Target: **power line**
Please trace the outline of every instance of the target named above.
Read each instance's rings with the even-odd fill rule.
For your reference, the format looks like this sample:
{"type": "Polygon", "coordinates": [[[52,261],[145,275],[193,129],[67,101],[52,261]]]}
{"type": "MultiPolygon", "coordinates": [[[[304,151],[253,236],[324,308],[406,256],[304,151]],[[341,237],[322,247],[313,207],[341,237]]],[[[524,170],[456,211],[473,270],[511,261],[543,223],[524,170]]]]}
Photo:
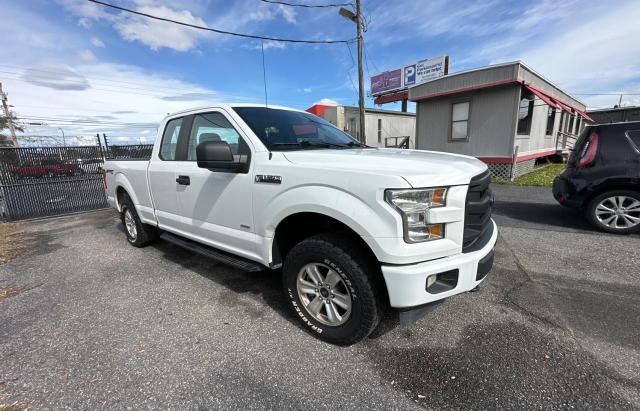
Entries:
{"type": "Polygon", "coordinates": [[[283,5],[292,7],[315,8],[319,8],[342,7],[346,7],[353,6],[353,3],[339,3],[331,4],[315,5],[295,3],[290,3],[281,1],[269,0],[259,0],[266,3],[283,5]]]}
{"type": "Polygon", "coordinates": [[[356,41],[356,39],[340,40],[310,40],[290,39],[246,34],[211,28],[174,20],[145,13],[107,3],[97,0],[87,0],[87,1],[98,4],[118,10],[157,20],[173,23],[192,28],[202,30],[239,37],[280,42],[315,44],[331,44],[348,43],[356,41]]]}
{"type": "Polygon", "coordinates": [[[573,93],[571,94],[578,95],[594,96],[605,95],[615,96],[626,95],[636,96],[640,95],[640,93],[631,93],[622,92],[618,93],[573,93]]]}

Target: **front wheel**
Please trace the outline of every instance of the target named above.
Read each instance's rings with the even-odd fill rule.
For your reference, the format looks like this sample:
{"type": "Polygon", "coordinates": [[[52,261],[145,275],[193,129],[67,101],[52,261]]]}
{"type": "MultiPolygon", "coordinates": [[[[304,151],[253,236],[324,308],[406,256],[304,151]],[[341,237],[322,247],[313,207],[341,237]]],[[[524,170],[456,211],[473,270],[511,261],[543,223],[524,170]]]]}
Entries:
{"type": "Polygon", "coordinates": [[[620,190],[622,191],[612,191],[601,194],[592,199],[589,203],[586,210],[587,217],[593,225],[602,231],[617,234],[628,234],[640,232],[640,193],[633,191],[620,190]]]}
{"type": "Polygon", "coordinates": [[[283,266],[283,280],[285,293],[296,316],[304,327],[317,337],[328,342],[341,345],[350,345],[368,336],[378,326],[382,313],[382,302],[375,286],[375,265],[358,249],[350,246],[341,237],[334,235],[318,235],[304,240],[298,244],[288,253],[283,266]]]}

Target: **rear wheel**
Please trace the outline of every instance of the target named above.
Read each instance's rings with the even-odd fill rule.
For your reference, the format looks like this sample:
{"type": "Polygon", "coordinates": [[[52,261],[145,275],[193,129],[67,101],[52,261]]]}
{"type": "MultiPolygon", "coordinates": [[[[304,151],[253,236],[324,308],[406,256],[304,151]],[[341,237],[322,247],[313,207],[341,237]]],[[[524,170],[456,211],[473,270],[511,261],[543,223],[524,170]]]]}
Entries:
{"type": "Polygon", "coordinates": [[[593,225],[602,231],[618,234],[628,234],[640,232],[640,193],[632,191],[620,190],[622,191],[610,191],[597,196],[590,201],[586,210],[587,217],[593,225]]]}
{"type": "Polygon", "coordinates": [[[317,235],[304,240],[298,244],[288,253],[283,266],[283,282],[286,295],[296,316],[304,327],[320,339],[336,344],[343,345],[353,344],[369,335],[379,323],[382,313],[382,306],[380,292],[376,292],[375,281],[376,265],[367,259],[361,251],[351,246],[338,235],[317,235]]]}
{"type": "Polygon", "coordinates": [[[129,243],[136,247],[143,247],[157,240],[158,236],[158,228],[142,223],[132,202],[128,196],[125,196],[122,203],[121,210],[121,218],[125,231],[129,243]]]}

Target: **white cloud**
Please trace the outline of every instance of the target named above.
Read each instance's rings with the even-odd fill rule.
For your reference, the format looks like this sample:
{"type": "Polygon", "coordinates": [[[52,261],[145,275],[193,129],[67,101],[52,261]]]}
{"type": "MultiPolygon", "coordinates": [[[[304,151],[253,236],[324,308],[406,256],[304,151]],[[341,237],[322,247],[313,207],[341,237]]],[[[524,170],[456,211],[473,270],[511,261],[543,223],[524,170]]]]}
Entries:
{"type": "Polygon", "coordinates": [[[288,22],[292,24],[296,24],[297,22],[296,18],[296,14],[293,8],[294,7],[290,7],[283,5],[278,5],[278,9],[283,18],[288,22]]]}
{"type": "Polygon", "coordinates": [[[301,90],[306,93],[311,93],[312,91],[312,89],[308,87],[304,88],[301,90]]]}
{"type": "Polygon", "coordinates": [[[258,8],[252,7],[252,11],[248,12],[248,16],[250,21],[270,21],[276,19],[278,15],[285,19],[288,23],[295,24],[297,23],[296,14],[295,10],[291,7],[289,7],[282,5],[277,5],[276,8],[269,6],[259,6],[258,8]]]}
{"type": "MultiPolygon", "coordinates": [[[[203,35],[202,31],[166,22],[151,19],[140,16],[134,16],[123,19],[115,24],[116,29],[124,39],[131,41],[138,41],[148,46],[153,50],[158,50],[163,47],[173,49],[179,51],[186,51],[195,48],[197,39],[203,35]]],[[[193,16],[188,10],[177,11],[164,6],[145,6],[137,8],[137,11],[160,17],[166,18],[191,24],[206,27],[206,23],[201,18],[193,16]]]]}
{"type": "Polygon", "coordinates": [[[43,63],[30,68],[23,71],[21,77],[26,83],[56,90],[85,90],[90,88],[88,81],[85,77],[66,65],[50,63],[43,63]]]}
{"type": "Polygon", "coordinates": [[[217,102],[240,101],[250,102],[250,98],[228,94],[129,65],[101,63],[79,65],[73,68],[58,64],[48,63],[24,70],[20,79],[3,79],[3,86],[11,95],[12,103],[18,116],[31,116],[55,119],[44,122],[46,126],[29,126],[28,134],[58,135],[57,127],[62,127],[66,135],[92,135],[103,132],[110,136],[140,136],[146,130],[146,135],[154,135],[158,123],[168,113],[217,102]],[[84,120],[90,124],[73,124],[69,120],[84,120]]]}
{"type": "Polygon", "coordinates": [[[83,17],[79,19],[78,20],[78,25],[83,28],[88,29],[91,27],[91,23],[92,24],[90,19],[83,17]]]}
{"type": "Polygon", "coordinates": [[[92,63],[96,61],[97,61],[97,57],[95,55],[91,50],[85,49],[83,50],[78,51],[78,56],[83,62],[88,63],[92,63]]]}
{"type": "Polygon", "coordinates": [[[92,37],[90,40],[91,44],[96,47],[100,48],[104,48],[105,46],[104,42],[98,38],[96,37],[92,37]]]}
{"type": "Polygon", "coordinates": [[[338,106],[339,104],[336,100],[327,98],[323,98],[320,100],[312,104],[315,105],[321,105],[334,106],[338,106]]]}
{"type": "MultiPolygon", "coordinates": [[[[137,41],[146,45],[153,50],[158,50],[162,48],[167,48],[179,51],[187,51],[195,48],[198,39],[206,35],[203,31],[171,23],[152,19],[128,13],[115,13],[107,12],[104,6],[99,5],[81,0],[58,0],[64,7],[79,18],[78,24],[85,28],[90,28],[92,21],[103,20],[112,24],[121,37],[129,41],[137,41]]],[[[146,0],[135,0],[136,5],[135,10],[144,13],[199,26],[207,26],[203,19],[195,16],[188,10],[178,10],[146,0]]]]}

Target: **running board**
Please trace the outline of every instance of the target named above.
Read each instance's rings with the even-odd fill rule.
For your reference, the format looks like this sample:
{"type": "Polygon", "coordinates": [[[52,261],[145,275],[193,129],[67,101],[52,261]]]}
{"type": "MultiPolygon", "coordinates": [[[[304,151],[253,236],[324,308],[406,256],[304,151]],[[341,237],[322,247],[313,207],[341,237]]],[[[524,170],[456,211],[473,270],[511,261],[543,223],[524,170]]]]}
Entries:
{"type": "Polygon", "coordinates": [[[238,268],[244,271],[252,272],[263,271],[268,269],[267,267],[261,264],[214,248],[173,234],[168,232],[163,232],[160,236],[160,238],[178,246],[218,261],[224,264],[238,268]]]}

